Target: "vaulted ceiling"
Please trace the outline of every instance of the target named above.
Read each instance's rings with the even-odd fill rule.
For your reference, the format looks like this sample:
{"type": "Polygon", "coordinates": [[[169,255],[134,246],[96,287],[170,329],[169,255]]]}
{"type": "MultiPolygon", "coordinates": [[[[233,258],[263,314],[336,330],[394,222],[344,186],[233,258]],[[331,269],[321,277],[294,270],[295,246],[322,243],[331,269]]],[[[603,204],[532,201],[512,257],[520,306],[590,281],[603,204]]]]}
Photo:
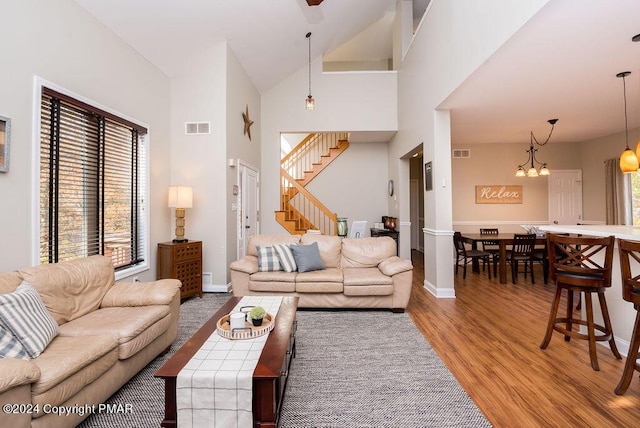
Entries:
{"type": "MultiPolygon", "coordinates": [[[[547,5],[493,55],[438,107],[452,110],[452,136],[455,144],[506,142],[528,143],[530,130],[544,138],[549,130],[547,119],[559,118],[552,142],[582,141],[624,131],[622,83],[615,75],[621,71],[631,71],[627,84],[629,119],[630,128],[640,127],[640,43],[633,43],[630,38],[640,32],[640,0],[550,0],[547,5]]],[[[312,58],[333,51],[395,9],[396,0],[325,0],[318,6],[310,6],[304,0],[74,0],[170,77],[179,74],[186,58],[214,43],[226,40],[260,92],[264,93],[279,82],[306,65],[308,59],[306,33],[312,31],[312,58]]],[[[414,0],[418,11],[426,9],[429,0],[414,0]]]]}
{"type": "Polygon", "coordinates": [[[313,58],[338,47],[381,18],[385,12],[395,10],[396,0],[327,0],[318,6],[309,6],[305,0],[74,0],[170,77],[179,74],[186,59],[214,43],[226,41],[260,92],[263,93],[308,63],[308,42],[305,36],[307,32],[312,31],[311,53],[313,58]]]}

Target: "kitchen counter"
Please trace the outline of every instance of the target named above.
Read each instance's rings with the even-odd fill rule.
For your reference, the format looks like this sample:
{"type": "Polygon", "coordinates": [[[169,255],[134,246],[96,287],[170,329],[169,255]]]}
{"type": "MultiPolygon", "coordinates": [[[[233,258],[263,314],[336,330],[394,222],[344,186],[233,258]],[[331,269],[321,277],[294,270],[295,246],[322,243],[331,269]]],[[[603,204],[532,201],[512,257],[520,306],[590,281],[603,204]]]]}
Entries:
{"type": "Polygon", "coordinates": [[[617,238],[640,241],[640,226],[614,225],[540,225],[538,229],[549,232],[582,234],[596,236],[609,236],[613,235],[617,238]]]}

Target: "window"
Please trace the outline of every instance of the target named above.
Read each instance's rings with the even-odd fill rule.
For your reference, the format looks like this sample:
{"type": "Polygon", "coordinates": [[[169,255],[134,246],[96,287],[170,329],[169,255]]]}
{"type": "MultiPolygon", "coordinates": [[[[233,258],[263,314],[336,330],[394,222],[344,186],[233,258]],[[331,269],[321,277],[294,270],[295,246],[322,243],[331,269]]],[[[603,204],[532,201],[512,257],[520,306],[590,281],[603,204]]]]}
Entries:
{"type": "Polygon", "coordinates": [[[43,86],[41,100],[40,137],[40,241],[39,256],[41,265],[98,254],[110,256],[117,271],[143,263],[145,254],[146,217],[145,213],[146,187],[146,153],[145,144],[146,128],[49,88],[43,86]]]}

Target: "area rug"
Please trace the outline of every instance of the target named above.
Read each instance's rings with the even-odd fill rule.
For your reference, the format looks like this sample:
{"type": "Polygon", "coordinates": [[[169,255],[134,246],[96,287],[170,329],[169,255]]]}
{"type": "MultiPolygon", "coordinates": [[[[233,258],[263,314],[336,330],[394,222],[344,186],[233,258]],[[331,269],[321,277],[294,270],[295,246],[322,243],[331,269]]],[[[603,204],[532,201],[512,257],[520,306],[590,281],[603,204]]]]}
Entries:
{"type": "Polygon", "coordinates": [[[280,427],[403,427],[486,427],[491,426],[415,326],[407,314],[398,314],[386,311],[314,311],[298,310],[298,330],[296,336],[297,352],[291,366],[282,410],[280,427]]]}
{"type": "MultiPolygon", "coordinates": [[[[489,423],[421,335],[407,314],[395,314],[388,311],[335,311],[299,310],[297,315],[298,327],[296,338],[297,353],[291,364],[279,428],[331,427],[490,427],[489,423]]],[[[231,296],[227,294],[206,294],[203,298],[191,298],[182,304],[178,337],[170,353],[153,361],[106,402],[117,405],[130,405],[133,412],[91,415],[79,427],[158,427],[164,415],[164,383],[153,376],[157,369],[231,296]]]]}

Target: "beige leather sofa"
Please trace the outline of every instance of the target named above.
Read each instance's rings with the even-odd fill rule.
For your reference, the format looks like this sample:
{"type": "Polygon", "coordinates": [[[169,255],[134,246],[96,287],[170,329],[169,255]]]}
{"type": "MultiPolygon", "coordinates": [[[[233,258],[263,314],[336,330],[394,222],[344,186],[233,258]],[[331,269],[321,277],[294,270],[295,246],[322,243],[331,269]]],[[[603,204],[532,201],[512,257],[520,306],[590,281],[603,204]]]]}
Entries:
{"type": "Polygon", "coordinates": [[[396,243],[391,237],[359,238],[343,238],[332,236],[307,234],[303,235],[254,235],[249,240],[245,257],[230,264],[232,289],[235,296],[254,295],[283,295],[299,297],[299,307],[320,308],[389,308],[396,312],[403,312],[409,301],[412,283],[412,264],[396,256],[396,243]],[[278,244],[312,245],[316,241],[325,269],[304,272],[264,271],[259,270],[257,246],[266,247],[278,244]]]}
{"type": "Polygon", "coordinates": [[[9,358],[0,359],[0,404],[13,404],[0,413],[0,426],[16,428],[27,427],[74,427],[93,411],[98,411],[99,405],[157,356],[167,350],[176,337],[180,307],[180,284],[178,280],[168,279],[147,283],[114,283],[114,271],[110,257],[93,256],[87,258],[54,264],[37,266],[0,275],[0,294],[11,293],[25,280],[38,291],[48,312],[58,322],[58,334],[38,357],[30,360],[9,358]]]}

